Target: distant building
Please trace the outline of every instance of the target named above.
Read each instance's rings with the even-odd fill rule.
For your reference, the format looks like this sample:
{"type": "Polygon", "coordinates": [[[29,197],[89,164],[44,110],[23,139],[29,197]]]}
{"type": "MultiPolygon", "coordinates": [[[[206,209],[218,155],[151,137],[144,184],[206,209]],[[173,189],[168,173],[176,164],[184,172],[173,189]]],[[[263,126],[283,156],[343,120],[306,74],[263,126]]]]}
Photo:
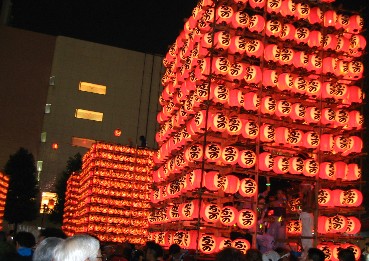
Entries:
{"type": "Polygon", "coordinates": [[[52,191],[56,178],[65,168],[67,160],[78,152],[84,154],[95,140],[140,146],[144,135],[147,146],[153,148],[155,144],[156,115],[158,110],[158,99],[161,86],[160,82],[163,70],[162,57],[59,36],[55,37],[2,26],[0,26],[0,90],[2,94],[0,101],[1,110],[0,119],[1,124],[0,139],[0,166],[3,167],[11,154],[15,153],[20,146],[32,152],[37,163],[41,191],[52,191]]]}

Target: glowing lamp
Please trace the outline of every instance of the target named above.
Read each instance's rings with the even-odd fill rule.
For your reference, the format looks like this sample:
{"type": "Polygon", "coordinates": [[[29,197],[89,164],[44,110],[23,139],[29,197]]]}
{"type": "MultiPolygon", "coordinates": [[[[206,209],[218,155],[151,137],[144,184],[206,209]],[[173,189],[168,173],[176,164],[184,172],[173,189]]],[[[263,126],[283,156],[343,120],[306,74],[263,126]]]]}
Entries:
{"type": "Polygon", "coordinates": [[[227,226],[233,226],[237,221],[238,212],[236,208],[229,206],[225,206],[227,207],[223,207],[220,211],[220,217],[219,219],[222,225],[227,226]]]}
{"type": "Polygon", "coordinates": [[[262,171],[271,171],[273,169],[274,163],[274,158],[271,153],[267,152],[261,152],[259,156],[259,169],[262,171]]]}
{"type": "Polygon", "coordinates": [[[53,143],[52,145],[52,149],[57,150],[59,147],[58,143],[53,143]]]}
{"type": "Polygon", "coordinates": [[[251,139],[256,139],[258,137],[259,133],[259,127],[255,121],[246,121],[242,130],[242,133],[241,133],[244,138],[251,139]]]}
{"type": "Polygon", "coordinates": [[[320,164],[319,177],[319,178],[327,180],[336,180],[335,168],[333,163],[329,162],[323,162],[320,164]]]}
{"type": "Polygon", "coordinates": [[[204,172],[200,169],[195,169],[188,173],[187,172],[186,178],[187,190],[193,190],[199,188],[200,188],[201,181],[202,179],[202,175],[206,176],[206,172],[204,170],[204,172]]]}
{"type": "Polygon", "coordinates": [[[364,70],[364,66],[362,62],[358,61],[350,61],[348,65],[348,76],[354,79],[361,79],[363,75],[364,70]]]}
{"type": "Polygon", "coordinates": [[[303,43],[307,43],[309,38],[310,32],[308,28],[304,27],[298,27],[295,32],[294,39],[298,44],[303,43]]]}
{"type": "Polygon", "coordinates": [[[250,229],[254,227],[256,223],[257,218],[255,213],[252,210],[248,209],[243,209],[239,211],[237,219],[237,224],[239,228],[244,229],[250,229]]]}
{"type": "Polygon", "coordinates": [[[282,5],[282,0],[268,0],[266,4],[267,8],[267,12],[270,13],[279,13],[281,9],[282,5]]]}
{"type": "Polygon", "coordinates": [[[360,179],[361,175],[361,170],[358,164],[352,163],[353,164],[348,164],[348,167],[347,180],[352,181],[360,179]]]}
{"type": "Polygon", "coordinates": [[[229,48],[231,41],[231,37],[229,32],[225,31],[218,31],[220,32],[216,32],[214,36],[214,46],[215,48],[220,50],[221,51],[227,50],[229,48]]]}
{"type": "Polygon", "coordinates": [[[263,75],[261,70],[259,66],[255,66],[253,65],[246,68],[246,72],[244,76],[244,79],[246,83],[252,84],[256,84],[261,82],[262,78],[263,75]]]}
{"type": "Polygon", "coordinates": [[[303,51],[298,51],[300,52],[296,52],[294,55],[293,65],[297,68],[307,68],[307,67],[309,63],[309,55],[303,51]]]}
{"type": "Polygon", "coordinates": [[[294,24],[290,24],[286,23],[287,24],[283,24],[281,32],[279,36],[280,39],[284,41],[289,40],[293,40],[294,38],[296,28],[292,25],[294,24]]]}
{"type": "Polygon", "coordinates": [[[252,197],[256,195],[258,190],[258,188],[257,184],[254,179],[249,178],[245,178],[240,181],[240,183],[239,192],[241,196],[246,197],[252,197]]]}
{"type": "Polygon", "coordinates": [[[215,132],[224,132],[226,129],[227,124],[228,120],[227,116],[222,112],[220,111],[218,111],[210,117],[210,128],[215,132]]]}
{"type": "Polygon", "coordinates": [[[206,222],[210,222],[214,223],[218,221],[220,217],[220,215],[221,209],[215,204],[206,204],[204,208],[202,208],[202,216],[206,222]]]}
{"type": "Polygon", "coordinates": [[[228,72],[230,68],[230,64],[229,60],[225,57],[214,57],[213,60],[213,68],[215,72],[215,74],[222,75],[227,75],[228,72]]]}
{"type": "Polygon", "coordinates": [[[329,10],[324,13],[323,21],[323,25],[324,27],[328,27],[335,26],[336,21],[337,19],[337,15],[335,11],[333,10],[329,10]]]}
{"type": "Polygon", "coordinates": [[[266,31],[265,29],[266,35],[270,37],[270,36],[279,37],[280,34],[282,30],[282,23],[280,21],[276,20],[268,20],[265,27],[266,27],[266,31]]]}
{"type": "Polygon", "coordinates": [[[256,154],[251,150],[241,150],[239,154],[238,163],[241,167],[246,168],[252,168],[256,163],[256,154]]]}
{"type": "Polygon", "coordinates": [[[329,152],[334,148],[334,144],[335,144],[334,138],[332,134],[322,134],[320,140],[320,150],[322,151],[329,152]]]}
{"type": "Polygon", "coordinates": [[[196,218],[198,218],[199,210],[199,201],[197,200],[192,200],[191,202],[185,203],[180,204],[179,208],[180,216],[181,220],[190,220],[196,218]]]}
{"type": "Polygon", "coordinates": [[[303,77],[302,76],[298,76],[293,79],[293,87],[291,91],[295,93],[304,94],[306,91],[308,85],[308,81],[303,77]]]}
{"type": "Polygon", "coordinates": [[[357,86],[349,86],[348,89],[348,98],[349,102],[354,103],[362,103],[364,95],[361,88],[357,86]]]}
{"type": "Polygon", "coordinates": [[[223,237],[219,238],[219,243],[218,250],[220,251],[224,249],[224,248],[231,247],[232,245],[232,240],[228,238],[224,238],[223,237]]]}
{"type": "Polygon", "coordinates": [[[220,175],[218,171],[210,171],[205,174],[204,182],[205,180],[205,186],[208,190],[212,191],[216,191],[220,189],[223,189],[227,182],[227,180],[225,176],[220,175]]]}
{"type": "Polygon", "coordinates": [[[345,38],[347,37],[342,36],[338,36],[337,39],[337,44],[335,50],[338,52],[342,52],[346,53],[350,50],[349,49],[350,44],[349,39],[345,38]]]}
{"type": "Polygon", "coordinates": [[[287,157],[281,156],[276,156],[274,159],[273,172],[277,173],[278,174],[284,174],[288,172],[289,172],[289,159],[287,157]]]}
{"type": "Polygon", "coordinates": [[[328,34],[324,36],[322,40],[323,46],[323,50],[333,50],[333,52],[336,48],[338,40],[337,36],[333,34],[328,34]]]}
{"type": "MultiPolygon", "coordinates": [[[[250,19],[249,23],[248,28],[250,32],[255,32],[259,33],[264,29],[265,25],[265,21],[263,17],[259,15],[254,15],[250,17],[250,19]]],[[[260,2],[260,3],[264,2],[263,5],[265,5],[265,0],[260,0],[262,1],[256,0],[252,0],[248,2],[250,3],[250,6],[253,3],[260,2]]]]}
{"type": "Polygon", "coordinates": [[[347,110],[340,109],[335,112],[335,122],[337,126],[344,126],[348,124],[349,120],[349,114],[347,110]]]}
{"type": "Polygon", "coordinates": [[[236,29],[240,28],[243,29],[247,28],[249,24],[250,19],[249,15],[245,12],[241,11],[236,11],[238,12],[235,12],[232,18],[231,22],[231,26],[236,29]]]}
{"type": "Polygon", "coordinates": [[[207,254],[212,254],[216,251],[217,247],[217,239],[214,235],[201,234],[198,240],[198,248],[202,253],[207,254]]]}
{"type": "Polygon", "coordinates": [[[269,87],[267,86],[273,87],[277,86],[278,80],[278,75],[276,71],[277,70],[264,70],[262,76],[263,74],[263,77],[262,84],[267,87],[269,87]]]}
{"type": "Polygon", "coordinates": [[[216,162],[220,159],[221,155],[221,149],[222,149],[220,145],[216,143],[210,143],[206,145],[205,150],[205,157],[208,162],[216,162]]]}
{"type": "Polygon", "coordinates": [[[296,6],[295,17],[296,15],[297,19],[307,19],[309,18],[310,10],[310,6],[308,4],[302,3],[298,3],[296,6]]]}
{"type": "Polygon", "coordinates": [[[327,207],[332,206],[331,202],[332,200],[333,194],[332,196],[332,191],[328,189],[320,189],[318,192],[318,196],[317,201],[319,206],[322,206],[327,207]]]}
{"type": "Polygon", "coordinates": [[[316,30],[312,31],[311,30],[310,35],[308,41],[308,46],[312,48],[315,47],[320,47],[322,42],[323,42],[323,36],[321,32],[316,30]]]}
{"type": "Polygon", "coordinates": [[[366,40],[364,36],[360,35],[352,35],[350,39],[350,49],[355,50],[364,50],[366,46],[366,40]]]}
{"type": "Polygon", "coordinates": [[[294,80],[293,76],[289,73],[281,73],[283,74],[279,74],[278,79],[278,83],[277,88],[281,91],[287,90],[291,90],[293,87],[293,80],[294,80]]]}
{"type": "Polygon", "coordinates": [[[342,207],[346,205],[345,204],[344,191],[340,189],[336,189],[332,191],[333,195],[333,202],[334,206],[342,207]]]}
{"type": "Polygon", "coordinates": [[[353,216],[349,216],[351,217],[346,217],[347,221],[347,228],[345,232],[350,235],[353,235],[359,233],[361,228],[361,223],[359,219],[353,216]]]}
{"type": "Polygon", "coordinates": [[[276,100],[270,96],[265,96],[267,97],[262,98],[261,103],[261,113],[265,114],[269,114],[271,115],[275,113],[276,107],[276,100]]]}
{"type": "Polygon", "coordinates": [[[306,110],[305,121],[309,123],[317,123],[319,122],[321,117],[321,113],[319,109],[316,107],[308,107],[306,110]]]}
{"type": "Polygon", "coordinates": [[[345,206],[352,207],[357,207],[361,205],[363,200],[363,197],[362,192],[356,189],[352,189],[345,191],[340,195],[343,196],[342,202],[344,202],[345,206]]]}
{"type": "Polygon", "coordinates": [[[315,24],[316,23],[320,24],[323,20],[323,14],[322,10],[318,7],[312,7],[310,10],[309,16],[308,19],[311,24],[315,24]]]}
{"type": "Polygon", "coordinates": [[[318,53],[314,53],[310,55],[309,54],[309,59],[307,69],[310,71],[315,71],[316,73],[320,73],[322,69],[323,63],[321,55],[318,53]]]}
{"type": "Polygon", "coordinates": [[[349,24],[347,28],[347,31],[350,33],[360,33],[363,28],[364,24],[364,22],[363,18],[359,15],[352,15],[349,20],[349,24]]]}
{"type": "Polygon", "coordinates": [[[231,38],[231,42],[229,48],[228,47],[228,52],[231,54],[238,54],[243,55],[246,51],[247,38],[240,36],[232,36],[231,38]]]}
{"type": "Polygon", "coordinates": [[[347,220],[345,216],[340,215],[336,215],[330,218],[332,228],[332,232],[342,233],[346,231],[347,227],[347,220]]]}
{"type": "Polygon", "coordinates": [[[296,11],[296,5],[293,0],[283,0],[282,2],[282,6],[280,11],[283,17],[284,16],[294,16],[294,15],[296,11]]]}
{"type": "Polygon", "coordinates": [[[266,45],[264,49],[264,59],[267,61],[272,61],[277,62],[279,60],[280,56],[280,51],[281,51],[279,47],[275,44],[268,44],[270,45],[266,45]]]}
{"type": "Polygon", "coordinates": [[[334,137],[334,150],[337,152],[343,152],[349,149],[350,141],[351,140],[347,137],[340,135],[334,137]]]}
{"type": "Polygon", "coordinates": [[[282,48],[281,50],[280,48],[279,63],[282,65],[291,65],[293,63],[294,57],[294,50],[290,48],[282,48]]]}
{"type": "Polygon", "coordinates": [[[348,171],[348,167],[346,163],[341,161],[336,161],[338,162],[334,162],[334,165],[333,163],[335,170],[335,175],[337,179],[345,179],[347,175],[348,171]]]}
{"type": "Polygon", "coordinates": [[[316,176],[319,172],[319,165],[317,161],[313,159],[307,159],[303,161],[305,162],[304,163],[303,174],[304,175],[308,177],[312,177],[316,176]]]}
{"type": "Polygon", "coordinates": [[[245,110],[249,110],[254,111],[258,110],[258,109],[260,105],[260,99],[257,93],[253,92],[249,92],[244,95],[244,104],[243,106],[245,110]]]}
{"type": "Polygon", "coordinates": [[[224,4],[219,6],[216,11],[216,22],[220,24],[229,24],[231,23],[234,12],[233,8],[231,6],[227,5],[224,4]]]}
{"type": "Polygon", "coordinates": [[[321,118],[321,123],[325,125],[331,124],[332,125],[334,124],[335,120],[335,111],[331,108],[327,107],[329,108],[326,108],[322,109],[321,118]]]}
{"type": "Polygon", "coordinates": [[[233,165],[237,163],[239,155],[239,151],[236,147],[232,146],[227,146],[223,148],[221,154],[221,159],[224,164],[228,164],[233,165]]]}
{"type": "Polygon", "coordinates": [[[338,59],[336,68],[335,73],[336,76],[341,76],[346,77],[348,75],[349,71],[349,62],[347,61],[341,60],[339,60],[338,59]]]}
{"type": "Polygon", "coordinates": [[[240,251],[244,254],[246,254],[247,250],[250,249],[250,244],[248,240],[244,239],[236,239],[232,241],[232,247],[239,250],[240,251]]]}
{"type": "Polygon", "coordinates": [[[347,29],[349,25],[349,21],[350,17],[348,15],[342,14],[337,14],[337,18],[336,22],[335,27],[337,30],[342,29],[342,28],[346,30],[347,29]]]}
{"type": "Polygon", "coordinates": [[[302,174],[304,166],[304,160],[302,158],[298,157],[291,157],[289,160],[289,173],[292,174],[299,175],[297,174],[302,174]]]}
{"type": "Polygon", "coordinates": [[[343,100],[347,99],[348,93],[348,89],[347,85],[339,83],[337,83],[335,87],[334,99],[337,101],[343,100]]]}
{"type": "Polygon", "coordinates": [[[201,161],[203,156],[203,148],[201,144],[194,144],[187,148],[185,152],[185,160],[188,162],[201,161]]]}
{"type": "Polygon", "coordinates": [[[275,114],[279,117],[285,117],[289,116],[292,110],[292,104],[286,100],[280,100],[278,101],[277,101],[275,114]]]}
{"type": "Polygon", "coordinates": [[[233,194],[237,192],[239,189],[240,185],[240,181],[237,176],[231,175],[227,175],[226,177],[227,181],[225,185],[224,186],[224,192],[227,193],[233,194]]]}
{"type": "Polygon", "coordinates": [[[289,133],[289,129],[285,127],[277,127],[275,130],[275,142],[278,144],[286,144],[288,139],[289,133]]]}
{"type": "MultiPolygon", "coordinates": [[[[330,231],[328,219],[326,216],[319,216],[318,219],[318,233],[325,234],[326,234],[330,231]]],[[[330,248],[326,250],[329,250],[331,254],[332,256],[332,249],[330,248]]],[[[324,252],[325,251],[320,248],[318,244],[318,246],[319,250],[320,249],[324,252]]]]}
{"type": "Polygon", "coordinates": [[[247,68],[245,64],[244,63],[240,63],[234,62],[236,63],[232,63],[228,72],[227,77],[229,80],[234,81],[236,80],[239,81],[243,79],[246,73],[246,68],[247,68]]]}
{"type": "Polygon", "coordinates": [[[242,91],[238,89],[232,89],[231,91],[230,89],[229,106],[238,107],[243,107],[244,103],[244,95],[242,91]]]}
{"type": "Polygon", "coordinates": [[[246,43],[245,50],[246,55],[250,57],[253,57],[260,58],[264,51],[264,45],[261,40],[254,39],[252,40],[251,40],[246,43]]]}
{"type": "Polygon", "coordinates": [[[307,148],[317,148],[319,146],[320,138],[319,134],[317,132],[311,131],[307,131],[309,132],[304,133],[303,138],[303,146],[307,148]]]}
{"type": "Polygon", "coordinates": [[[216,85],[211,85],[211,95],[213,98],[214,102],[224,104],[228,102],[229,98],[229,89],[223,84],[214,84],[216,85]]]}
{"type": "Polygon", "coordinates": [[[268,124],[263,124],[260,128],[260,140],[263,142],[273,142],[275,139],[275,129],[272,125],[268,124]]]}

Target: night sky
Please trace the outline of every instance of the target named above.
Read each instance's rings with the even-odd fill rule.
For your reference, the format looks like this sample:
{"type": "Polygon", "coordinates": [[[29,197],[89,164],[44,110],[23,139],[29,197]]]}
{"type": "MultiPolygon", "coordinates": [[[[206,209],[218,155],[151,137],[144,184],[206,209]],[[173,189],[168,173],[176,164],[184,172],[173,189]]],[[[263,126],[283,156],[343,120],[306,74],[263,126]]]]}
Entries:
{"type": "MultiPolygon", "coordinates": [[[[24,29],[54,35],[61,35],[123,48],[155,54],[164,54],[168,50],[168,46],[174,42],[179,32],[183,29],[184,19],[189,17],[193,8],[197,5],[197,0],[137,0],[133,1],[121,0],[13,0],[12,14],[10,20],[10,25],[24,29]]],[[[368,5],[369,0],[337,0],[336,4],[348,9],[359,10],[368,5]]]]}

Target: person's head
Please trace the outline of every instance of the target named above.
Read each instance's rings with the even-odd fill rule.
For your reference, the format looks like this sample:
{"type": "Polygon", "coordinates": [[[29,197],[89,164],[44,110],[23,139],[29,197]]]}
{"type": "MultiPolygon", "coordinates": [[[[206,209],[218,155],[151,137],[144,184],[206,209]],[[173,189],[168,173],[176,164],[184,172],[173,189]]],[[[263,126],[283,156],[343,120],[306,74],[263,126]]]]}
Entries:
{"type": "Polygon", "coordinates": [[[365,251],[368,252],[369,252],[369,243],[368,241],[365,245],[365,251]]]}
{"type": "Polygon", "coordinates": [[[338,253],[338,257],[339,261],[355,261],[355,257],[354,253],[351,249],[345,248],[347,249],[341,249],[338,253]]]}
{"type": "Polygon", "coordinates": [[[169,247],[168,252],[169,250],[169,255],[174,256],[172,257],[178,256],[181,252],[181,247],[177,244],[173,244],[169,247]]]}
{"type": "Polygon", "coordinates": [[[68,237],[66,235],[61,229],[55,228],[45,228],[40,231],[38,238],[38,242],[40,242],[46,238],[53,237],[60,238],[64,239],[68,237]]]}
{"type": "Polygon", "coordinates": [[[17,249],[22,248],[31,248],[37,243],[33,234],[29,232],[27,232],[21,231],[23,232],[18,232],[14,237],[14,241],[17,249]]]}
{"type": "Polygon", "coordinates": [[[248,249],[246,252],[246,253],[245,257],[247,261],[262,261],[262,254],[259,250],[255,249],[248,249]]]}
{"type": "Polygon", "coordinates": [[[324,261],[325,257],[325,255],[323,251],[317,248],[311,248],[308,250],[308,254],[306,260],[309,261],[324,261]]]}
{"type": "Polygon", "coordinates": [[[260,209],[264,209],[266,205],[266,199],[263,197],[259,197],[258,199],[257,208],[260,209]]]}
{"type": "Polygon", "coordinates": [[[81,235],[76,235],[68,238],[56,246],[55,251],[55,257],[54,261],[97,261],[101,260],[100,244],[98,239],[89,235],[85,234],[79,234],[81,235]]]}
{"type": "Polygon", "coordinates": [[[146,250],[145,259],[147,261],[154,261],[158,259],[159,257],[163,257],[163,251],[162,247],[158,244],[152,241],[148,241],[147,243],[146,241],[145,250],[146,250]]]}
{"type": "Polygon", "coordinates": [[[55,256],[55,249],[58,244],[64,241],[64,239],[56,237],[48,237],[41,241],[36,248],[33,255],[33,260],[36,261],[50,261],[54,260],[55,256]]]}
{"type": "Polygon", "coordinates": [[[216,261],[244,261],[245,259],[245,255],[239,250],[235,248],[229,247],[227,247],[220,251],[216,256],[216,261]]]}

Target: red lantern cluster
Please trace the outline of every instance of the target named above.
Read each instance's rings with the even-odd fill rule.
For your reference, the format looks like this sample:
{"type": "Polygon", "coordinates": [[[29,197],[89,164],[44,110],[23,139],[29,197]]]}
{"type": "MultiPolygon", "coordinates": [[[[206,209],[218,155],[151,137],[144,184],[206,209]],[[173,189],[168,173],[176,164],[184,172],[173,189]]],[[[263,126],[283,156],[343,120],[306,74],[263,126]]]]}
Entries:
{"type": "Polygon", "coordinates": [[[63,221],[63,229],[69,236],[78,233],[92,233],[98,237],[101,241],[118,242],[130,241],[140,245],[146,242],[148,234],[148,218],[151,206],[150,203],[149,185],[152,180],[150,176],[150,170],[154,163],[152,159],[153,151],[146,149],[139,149],[118,145],[103,143],[96,143],[91,148],[83,157],[83,165],[81,173],[74,173],[68,181],[63,221]]]}
{"type": "Polygon", "coordinates": [[[5,208],[6,198],[8,190],[9,184],[9,177],[3,173],[1,171],[0,174],[0,229],[3,229],[3,220],[5,208]]]}

